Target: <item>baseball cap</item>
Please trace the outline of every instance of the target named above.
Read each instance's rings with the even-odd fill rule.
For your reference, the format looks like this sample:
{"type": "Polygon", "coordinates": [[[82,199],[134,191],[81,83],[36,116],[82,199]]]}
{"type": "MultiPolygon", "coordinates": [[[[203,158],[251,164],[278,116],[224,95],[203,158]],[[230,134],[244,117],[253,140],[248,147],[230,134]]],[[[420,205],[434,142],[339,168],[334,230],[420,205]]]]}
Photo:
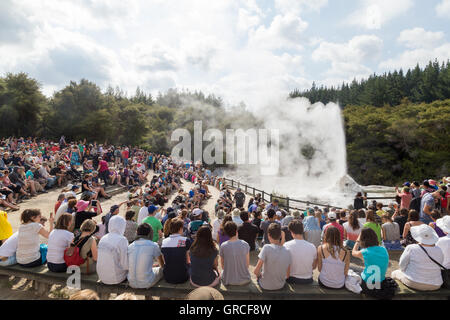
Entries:
{"type": "Polygon", "coordinates": [[[203,210],[199,208],[195,208],[194,210],[193,208],[192,215],[194,216],[198,216],[202,214],[203,212],[203,210]]]}
{"type": "Polygon", "coordinates": [[[80,188],[78,185],[73,185],[71,189],[73,191],[80,188]]]}
{"type": "Polygon", "coordinates": [[[117,210],[119,207],[118,205],[113,205],[112,207],[111,205],[110,211],[111,213],[117,210]]]}
{"type": "Polygon", "coordinates": [[[410,187],[411,185],[411,183],[409,182],[405,182],[403,185],[403,186],[410,187]]]}
{"type": "Polygon", "coordinates": [[[152,214],[159,209],[157,206],[151,205],[148,207],[148,210],[149,214],[152,214]]]}
{"type": "Polygon", "coordinates": [[[282,216],[282,212],[281,211],[277,211],[276,214],[277,216],[281,217],[282,216]]]}
{"type": "Polygon", "coordinates": [[[328,214],[328,218],[334,220],[336,219],[336,213],[332,211],[333,212],[329,212],[328,214]]]}

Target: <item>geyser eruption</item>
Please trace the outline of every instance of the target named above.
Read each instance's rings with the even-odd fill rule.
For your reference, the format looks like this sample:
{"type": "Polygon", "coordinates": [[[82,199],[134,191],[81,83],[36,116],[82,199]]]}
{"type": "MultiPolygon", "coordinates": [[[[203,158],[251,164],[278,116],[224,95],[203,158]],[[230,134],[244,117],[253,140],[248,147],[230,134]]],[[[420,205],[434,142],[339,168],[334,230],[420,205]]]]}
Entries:
{"type": "MultiPolygon", "coordinates": [[[[274,176],[262,176],[258,166],[246,166],[240,165],[224,172],[224,176],[263,190],[267,192],[273,192],[296,199],[314,201],[345,207],[349,205],[355,191],[360,191],[360,187],[347,175],[345,134],[340,106],[334,103],[324,104],[320,103],[312,104],[305,98],[288,99],[280,103],[273,103],[266,107],[259,109],[255,116],[260,119],[266,129],[279,129],[279,173],[274,176]]],[[[245,150],[238,150],[238,152],[245,152],[245,150]]]]}

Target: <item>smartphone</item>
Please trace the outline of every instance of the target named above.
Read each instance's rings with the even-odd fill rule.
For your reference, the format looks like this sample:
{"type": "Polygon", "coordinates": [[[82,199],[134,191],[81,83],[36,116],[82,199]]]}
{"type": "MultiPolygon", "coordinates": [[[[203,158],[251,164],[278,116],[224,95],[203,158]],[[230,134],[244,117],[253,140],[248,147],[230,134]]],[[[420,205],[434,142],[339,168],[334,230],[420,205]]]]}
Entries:
{"type": "Polygon", "coordinates": [[[2,193],[1,198],[3,200],[7,199],[6,198],[6,195],[3,195],[2,193]]]}
{"type": "Polygon", "coordinates": [[[91,203],[92,206],[96,206],[97,204],[97,200],[92,200],[91,203]]]}

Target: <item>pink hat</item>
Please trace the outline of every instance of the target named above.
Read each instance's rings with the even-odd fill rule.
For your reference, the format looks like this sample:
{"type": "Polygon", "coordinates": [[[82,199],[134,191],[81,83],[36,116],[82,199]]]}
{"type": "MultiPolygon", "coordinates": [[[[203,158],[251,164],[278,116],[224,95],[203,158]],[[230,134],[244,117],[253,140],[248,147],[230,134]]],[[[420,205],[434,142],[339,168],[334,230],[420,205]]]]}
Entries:
{"type": "Polygon", "coordinates": [[[435,186],[436,185],[436,181],[434,180],[429,180],[429,184],[435,186]]]}
{"type": "Polygon", "coordinates": [[[89,201],[79,200],[77,203],[76,208],[77,206],[77,212],[85,211],[85,210],[89,205],[89,201]]]}

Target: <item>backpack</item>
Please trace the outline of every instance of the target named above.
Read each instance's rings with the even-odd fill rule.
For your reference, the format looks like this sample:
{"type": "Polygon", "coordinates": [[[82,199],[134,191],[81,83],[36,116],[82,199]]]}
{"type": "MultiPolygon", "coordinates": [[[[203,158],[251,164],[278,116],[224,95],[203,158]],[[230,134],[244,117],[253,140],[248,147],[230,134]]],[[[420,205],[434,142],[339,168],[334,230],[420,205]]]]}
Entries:
{"type": "MultiPolygon", "coordinates": [[[[88,240],[88,237],[83,238],[85,239],[80,239],[76,244],[72,244],[67,248],[64,251],[64,260],[67,266],[75,265],[79,266],[85,263],[86,259],[82,259],[80,250],[81,251],[78,245],[84,240],[88,240]]],[[[84,241],[83,246],[84,244],[87,241],[84,241]]]]}

